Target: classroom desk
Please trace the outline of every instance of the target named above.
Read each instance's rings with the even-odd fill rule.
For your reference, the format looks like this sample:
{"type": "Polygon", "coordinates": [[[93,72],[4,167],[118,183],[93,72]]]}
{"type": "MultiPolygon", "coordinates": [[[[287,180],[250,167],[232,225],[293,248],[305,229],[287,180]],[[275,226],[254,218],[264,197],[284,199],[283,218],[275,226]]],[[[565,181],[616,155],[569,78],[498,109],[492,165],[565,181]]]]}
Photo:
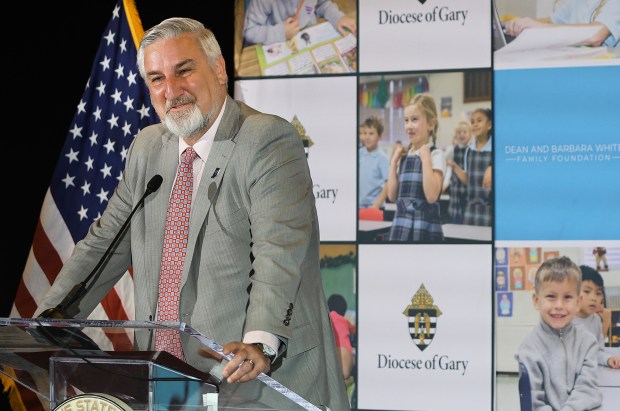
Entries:
{"type": "Polygon", "coordinates": [[[603,396],[602,411],[616,411],[619,409],[620,401],[620,369],[616,369],[600,366],[598,368],[598,385],[603,396]]]}
{"type": "MultiPolygon", "coordinates": [[[[457,242],[465,240],[470,241],[490,242],[492,238],[492,227],[486,227],[457,224],[443,224],[442,226],[446,242],[457,242]]],[[[361,242],[376,242],[378,236],[388,233],[392,223],[391,221],[375,221],[359,220],[359,238],[361,242]]]]}
{"type": "Polygon", "coordinates": [[[454,242],[454,240],[466,240],[488,242],[492,241],[492,227],[488,226],[479,226],[459,224],[443,224],[442,227],[446,241],[454,242]]]}
{"type": "Polygon", "coordinates": [[[236,76],[241,77],[258,77],[262,76],[258,55],[257,49],[258,45],[251,45],[246,47],[242,48],[238,58],[239,59],[238,64],[236,68],[236,76]]]}
{"type": "Polygon", "coordinates": [[[242,77],[256,77],[261,76],[260,65],[258,59],[256,48],[256,45],[252,45],[250,46],[244,47],[241,51],[239,58],[239,64],[237,74],[237,76],[242,77]]]}
{"type": "Polygon", "coordinates": [[[359,238],[360,242],[365,243],[376,242],[378,236],[387,235],[393,222],[389,221],[381,221],[359,220],[359,238]]]}
{"type": "Polygon", "coordinates": [[[618,65],[620,58],[620,51],[618,48],[601,46],[592,48],[584,47],[561,47],[557,49],[549,49],[545,48],[528,50],[508,53],[501,53],[495,52],[494,57],[494,68],[498,69],[549,68],[583,66],[599,66],[618,65]],[[572,53],[570,49],[574,49],[572,53]]]}
{"type": "MultiPolygon", "coordinates": [[[[257,77],[261,76],[260,67],[256,50],[256,45],[252,45],[243,47],[242,33],[245,14],[245,6],[243,0],[237,0],[235,7],[236,18],[235,25],[239,26],[235,32],[236,40],[239,45],[236,45],[236,57],[239,61],[235,61],[236,76],[241,77],[257,77]]],[[[354,0],[333,0],[333,3],[337,5],[340,10],[348,16],[355,20],[357,19],[357,2],[354,0]]],[[[318,18],[317,24],[326,20],[322,18],[318,18]]]]}

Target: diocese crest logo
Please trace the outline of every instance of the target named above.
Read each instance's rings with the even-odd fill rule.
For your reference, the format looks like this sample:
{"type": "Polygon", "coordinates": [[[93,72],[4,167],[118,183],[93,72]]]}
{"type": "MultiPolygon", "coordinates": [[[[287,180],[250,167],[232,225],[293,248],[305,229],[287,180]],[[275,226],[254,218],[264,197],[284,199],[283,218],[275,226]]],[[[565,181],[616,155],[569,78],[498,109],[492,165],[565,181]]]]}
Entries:
{"type": "Polygon", "coordinates": [[[438,317],[442,314],[439,308],[435,305],[432,297],[426,289],[423,283],[413,297],[410,304],[406,307],[403,313],[408,319],[408,326],[410,337],[419,349],[423,351],[430,345],[436,333],[438,317]]]}
{"type": "Polygon", "coordinates": [[[309,155],[309,149],[314,143],[310,137],[306,133],[305,127],[304,127],[295,114],[293,118],[290,122],[296,129],[301,137],[303,144],[305,153],[307,159],[309,155]]]}

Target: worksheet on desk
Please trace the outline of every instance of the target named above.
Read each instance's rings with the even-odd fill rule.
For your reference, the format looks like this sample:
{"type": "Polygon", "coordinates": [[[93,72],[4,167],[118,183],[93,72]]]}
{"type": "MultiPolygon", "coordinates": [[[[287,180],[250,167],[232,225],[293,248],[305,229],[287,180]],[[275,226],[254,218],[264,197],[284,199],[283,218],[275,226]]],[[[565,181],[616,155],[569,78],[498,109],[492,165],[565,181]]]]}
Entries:
{"type": "Polygon", "coordinates": [[[530,50],[584,45],[588,39],[598,31],[598,27],[584,26],[585,27],[567,26],[559,26],[555,27],[533,28],[527,28],[512,41],[495,53],[498,54],[505,54],[515,52],[530,50]]]}

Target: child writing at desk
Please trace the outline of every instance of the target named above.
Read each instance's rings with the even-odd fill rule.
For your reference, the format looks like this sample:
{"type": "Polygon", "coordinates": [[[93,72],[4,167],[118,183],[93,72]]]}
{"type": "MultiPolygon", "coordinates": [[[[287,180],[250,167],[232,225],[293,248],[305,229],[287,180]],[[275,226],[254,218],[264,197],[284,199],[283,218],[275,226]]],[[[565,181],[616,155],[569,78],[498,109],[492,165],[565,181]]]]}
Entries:
{"type": "Polygon", "coordinates": [[[505,30],[508,35],[519,36],[524,30],[534,27],[552,27],[558,25],[587,26],[595,26],[599,28],[594,35],[585,41],[583,45],[596,46],[604,45],[610,47],[617,47],[619,43],[620,31],[620,1],[616,0],[566,0],[560,1],[556,0],[553,13],[548,17],[535,19],[528,17],[518,17],[505,22],[505,30]]]}
{"type": "Polygon", "coordinates": [[[581,281],[581,272],[578,266],[566,256],[545,261],[538,269],[535,278],[533,301],[534,307],[540,312],[540,323],[525,337],[518,350],[517,360],[525,365],[529,375],[533,410],[601,410],[602,395],[597,386],[597,357],[599,348],[595,336],[585,329],[574,325],[573,320],[583,303],[580,295],[581,281]]]}
{"type": "Polygon", "coordinates": [[[255,44],[269,44],[289,40],[306,27],[317,24],[317,18],[322,18],[330,22],[343,37],[349,32],[356,35],[356,20],[347,16],[339,9],[338,5],[328,0],[250,0],[245,17],[243,34],[246,45],[255,44]]]}
{"type": "Polygon", "coordinates": [[[467,186],[467,199],[463,219],[463,223],[467,225],[490,226],[492,217],[492,208],[491,203],[492,195],[491,191],[492,185],[492,160],[493,156],[492,149],[492,113],[490,109],[478,108],[471,114],[471,126],[472,132],[475,137],[468,147],[465,153],[464,164],[464,169],[454,161],[447,161],[448,166],[452,167],[454,173],[458,176],[459,180],[467,186]]]}
{"type": "Polygon", "coordinates": [[[441,193],[445,162],[443,151],[434,146],[437,137],[438,121],[436,102],[428,93],[421,93],[414,96],[408,105],[404,107],[405,131],[409,138],[409,150],[405,153],[402,146],[395,149],[391,159],[387,183],[387,196],[389,200],[396,203],[397,207],[388,238],[392,241],[419,241],[438,242],[444,239],[441,223],[439,199],[441,193]],[[401,154],[406,155],[401,160],[401,154]]]}

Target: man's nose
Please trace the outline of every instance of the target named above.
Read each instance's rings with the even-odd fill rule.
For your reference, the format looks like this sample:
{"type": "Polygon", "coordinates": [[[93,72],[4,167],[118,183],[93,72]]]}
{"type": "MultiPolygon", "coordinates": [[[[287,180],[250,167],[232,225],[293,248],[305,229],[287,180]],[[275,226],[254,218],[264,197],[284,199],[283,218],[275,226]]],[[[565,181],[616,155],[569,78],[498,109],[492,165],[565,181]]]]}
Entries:
{"type": "Polygon", "coordinates": [[[166,99],[171,100],[179,96],[182,92],[181,82],[175,78],[171,77],[166,79],[165,95],[166,99]]]}

